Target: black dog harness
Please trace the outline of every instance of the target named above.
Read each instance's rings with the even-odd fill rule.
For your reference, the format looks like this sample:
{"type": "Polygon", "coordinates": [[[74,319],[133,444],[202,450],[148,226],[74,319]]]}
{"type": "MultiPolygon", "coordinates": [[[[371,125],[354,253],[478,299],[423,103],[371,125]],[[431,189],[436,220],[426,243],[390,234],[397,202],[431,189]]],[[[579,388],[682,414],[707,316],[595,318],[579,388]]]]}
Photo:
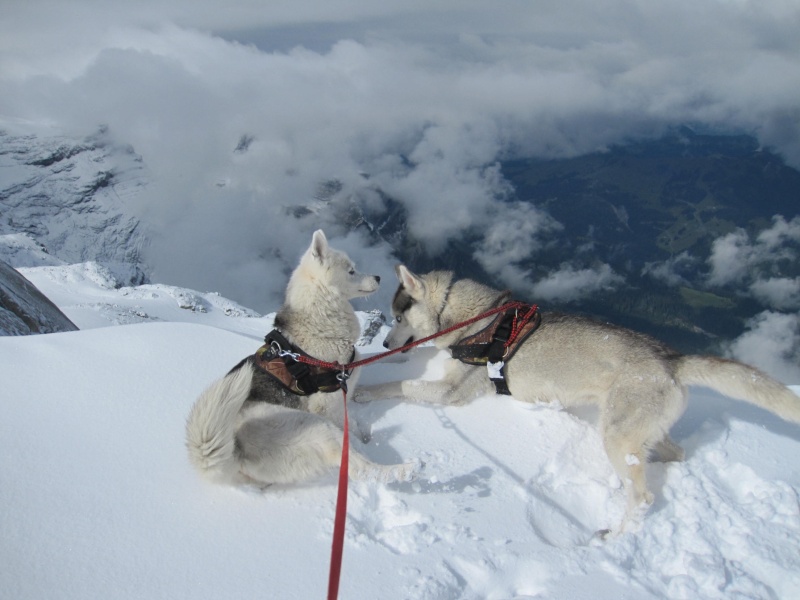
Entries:
{"type": "MultiPolygon", "coordinates": [[[[333,392],[342,389],[342,372],[328,367],[312,365],[297,360],[298,356],[314,358],[290,343],[278,330],[272,330],[265,338],[265,344],[257,350],[254,356],[254,364],[265,371],[291,392],[298,395],[309,395],[319,392],[333,392]]],[[[349,362],[355,357],[355,349],[353,349],[349,362]]],[[[349,376],[352,370],[345,371],[345,379],[349,376]]]]}
{"type": "MultiPolygon", "coordinates": [[[[319,392],[332,392],[342,389],[342,383],[351,373],[352,369],[344,372],[323,366],[319,366],[299,361],[299,357],[313,358],[291,343],[277,330],[272,330],[265,338],[265,343],[256,352],[239,363],[232,371],[236,370],[249,361],[257,368],[256,374],[261,373],[267,375],[269,380],[295,396],[306,396],[319,392]]],[[[295,401],[278,402],[294,408],[295,401]]],[[[354,348],[349,362],[356,356],[354,348]]]]}
{"type": "Polygon", "coordinates": [[[514,355],[519,347],[538,327],[541,321],[541,316],[536,305],[525,304],[521,307],[511,308],[504,312],[498,314],[488,326],[476,334],[464,338],[450,346],[452,357],[471,365],[486,365],[491,379],[498,394],[511,395],[505,376],[505,365],[514,355]]]}

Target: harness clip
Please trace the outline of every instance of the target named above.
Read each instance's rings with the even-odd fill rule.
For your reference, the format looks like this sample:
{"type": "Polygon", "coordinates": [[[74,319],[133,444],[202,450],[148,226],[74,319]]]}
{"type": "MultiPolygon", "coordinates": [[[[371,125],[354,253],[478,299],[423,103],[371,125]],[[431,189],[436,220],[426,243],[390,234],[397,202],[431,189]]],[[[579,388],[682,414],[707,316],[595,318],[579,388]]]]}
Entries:
{"type": "Polygon", "coordinates": [[[351,375],[345,370],[343,370],[336,374],[336,379],[339,381],[341,388],[346,393],[348,389],[347,386],[347,381],[351,375]]]}
{"type": "Polygon", "coordinates": [[[276,340],[272,340],[270,344],[271,349],[280,357],[282,358],[287,356],[293,359],[294,361],[299,362],[300,355],[298,353],[294,353],[288,350],[284,350],[276,340]]]}

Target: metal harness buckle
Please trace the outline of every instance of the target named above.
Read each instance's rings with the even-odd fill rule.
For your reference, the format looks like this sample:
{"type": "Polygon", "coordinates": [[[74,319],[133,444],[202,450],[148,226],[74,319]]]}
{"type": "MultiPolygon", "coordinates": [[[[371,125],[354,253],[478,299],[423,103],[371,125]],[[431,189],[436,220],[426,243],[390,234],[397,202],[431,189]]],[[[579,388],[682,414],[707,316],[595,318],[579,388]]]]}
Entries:
{"type": "Polygon", "coordinates": [[[297,362],[300,356],[298,353],[294,353],[288,350],[284,350],[276,340],[272,340],[270,343],[270,347],[276,354],[278,356],[282,358],[287,356],[291,358],[297,362]]]}

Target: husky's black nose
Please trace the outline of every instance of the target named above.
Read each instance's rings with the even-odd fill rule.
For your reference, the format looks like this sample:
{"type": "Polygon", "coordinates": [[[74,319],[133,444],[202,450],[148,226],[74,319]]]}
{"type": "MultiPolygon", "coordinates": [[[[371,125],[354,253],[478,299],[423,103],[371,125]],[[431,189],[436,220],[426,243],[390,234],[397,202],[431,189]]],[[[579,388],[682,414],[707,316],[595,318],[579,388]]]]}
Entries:
{"type": "Polygon", "coordinates": [[[377,283],[380,283],[381,278],[380,277],[380,276],[375,275],[374,277],[377,283]]]}
{"type": "Polygon", "coordinates": [[[389,347],[388,341],[384,339],[383,346],[388,349],[389,347]]]}

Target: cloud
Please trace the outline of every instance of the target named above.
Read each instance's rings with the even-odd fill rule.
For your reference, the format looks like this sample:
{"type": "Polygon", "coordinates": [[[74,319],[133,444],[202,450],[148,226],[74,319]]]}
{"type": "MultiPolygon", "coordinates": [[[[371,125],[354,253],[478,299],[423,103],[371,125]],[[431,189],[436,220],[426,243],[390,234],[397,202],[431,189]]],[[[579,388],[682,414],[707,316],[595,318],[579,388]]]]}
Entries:
{"type": "MultiPolygon", "coordinates": [[[[489,222],[482,239],[476,246],[473,256],[483,269],[510,289],[520,293],[529,294],[534,293],[535,285],[531,271],[525,265],[535,261],[536,255],[547,250],[552,243],[552,236],[563,229],[562,225],[552,218],[549,214],[528,203],[514,202],[503,205],[489,218],[489,222]]],[[[560,297],[568,296],[575,297],[581,296],[586,281],[578,277],[569,282],[565,282],[559,291],[560,297]]]]}
{"type": "Polygon", "coordinates": [[[760,368],[787,384],[797,384],[800,380],[800,315],[778,313],[765,310],[747,323],[748,331],[729,344],[725,353],[731,357],[760,368]]]}
{"type": "Polygon", "coordinates": [[[503,207],[495,216],[491,224],[487,227],[482,240],[473,255],[487,272],[497,272],[507,265],[528,260],[548,245],[547,239],[551,234],[562,230],[563,226],[543,211],[528,203],[515,202],[503,207]]]}
{"type": "Polygon", "coordinates": [[[800,309],[800,277],[796,278],[777,277],[766,279],[758,279],[751,284],[750,291],[755,298],[764,304],[770,307],[781,310],[795,310],[800,309]]]}
{"type": "Polygon", "coordinates": [[[757,243],[769,252],[776,250],[788,242],[800,242],[800,217],[796,217],[787,222],[782,216],[775,216],[772,227],[764,230],[757,235],[757,243]]]}
{"type": "Polygon", "coordinates": [[[738,286],[741,293],[750,295],[774,309],[800,309],[800,277],[792,277],[797,270],[798,251],[800,247],[800,216],[789,221],[777,214],[771,227],[764,229],[753,241],[743,228],[714,240],[708,262],[711,268],[707,283],[712,286],[738,286]]]}
{"type": "Polygon", "coordinates": [[[685,251],[663,262],[654,262],[646,263],[642,271],[642,275],[647,275],[670,286],[688,285],[688,280],[680,273],[693,270],[697,260],[685,251]]]}
{"type": "Polygon", "coordinates": [[[569,265],[563,265],[561,269],[536,282],[532,287],[533,296],[538,299],[554,301],[576,301],[599,291],[612,289],[624,282],[624,278],[613,271],[609,265],[603,264],[593,268],[579,268],[569,265]]]}
{"type": "MultiPolygon", "coordinates": [[[[507,201],[508,189],[496,166],[499,160],[516,155],[563,157],[588,152],[629,138],[656,135],[670,125],[691,122],[728,130],[751,132],[800,167],[800,124],[796,100],[800,95],[800,42],[796,32],[800,8],[780,0],[729,2],[707,0],[654,3],[649,0],[541,3],[513,0],[499,7],[475,0],[356,2],[239,2],[223,5],[209,0],[120,2],[31,0],[6,4],[0,26],[0,119],[41,123],[84,136],[103,123],[120,142],[132,144],[150,169],[153,181],[135,207],[156,233],[148,253],[158,277],[176,284],[220,291],[263,310],[265,299],[280,296],[283,274],[304,248],[311,230],[325,219],[289,220],[284,209],[309,205],[320,182],[336,178],[353,198],[376,198],[363,190],[379,188],[404,204],[411,231],[432,255],[468,232],[483,239],[475,258],[512,279],[525,275],[522,258],[535,252],[548,226],[535,210],[517,235],[519,250],[497,243],[502,221],[526,210],[507,201]],[[243,134],[254,139],[245,154],[233,151],[243,134]],[[278,267],[261,263],[278,258],[278,267]]],[[[566,283],[601,287],[618,281],[610,269],[582,270],[570,267],[539,284],[568,298],[566,283]]],[[[751,241],[720,242],[718,280],[737,276],[735,260],[750,260],[751,241]]],[[[387,249],[364,248],[360,255],[385,257],[381,270],[392,271],[387,249]]]]}
{"type": "Polygon", "coordinates": [[[709,282],[714,285],[723,285],[743,281],[753,268],[760,265],[773,265],[782,261],[794,261],[796,257],[796,244],[800,243],[800,217],[794,217],[790,222],[780,215],[774,215],[772,226],[761,231],[753,242],[746,231],[740,228],[714,241],[711,254],[708,260],[711,267],[709,282]]]}
{"type": "Polygon", "coordinates": [[[741,282],[746,276],[751,265],[757,261],[756,251],[750,243],[747,233],[742,229],[737,229],[736,231],[721,237],[714,241],[711,254],[708,260],[712,268],[708,280],[709,285],[724,285],[741,282]]]}

